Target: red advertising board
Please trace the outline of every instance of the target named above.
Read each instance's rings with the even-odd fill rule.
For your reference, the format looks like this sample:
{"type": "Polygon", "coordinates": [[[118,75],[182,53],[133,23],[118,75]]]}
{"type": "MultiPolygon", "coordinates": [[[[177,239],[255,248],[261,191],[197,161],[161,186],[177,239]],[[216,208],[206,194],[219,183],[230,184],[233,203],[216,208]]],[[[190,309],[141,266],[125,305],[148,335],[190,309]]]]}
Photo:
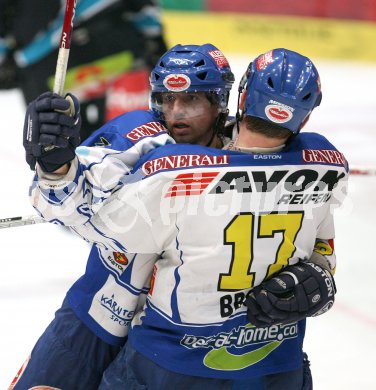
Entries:
{"type": "Polygon", "coordinates": [[[315,17],[320,17],[348,19],[371,20],[376,20],[376,0],[313,0],[307,1],[285,0],[268,0],[264,1],[256,0],[207,0],[207,11],[242,12],[261,14],[288,15],[293,15],[315,17]]]}

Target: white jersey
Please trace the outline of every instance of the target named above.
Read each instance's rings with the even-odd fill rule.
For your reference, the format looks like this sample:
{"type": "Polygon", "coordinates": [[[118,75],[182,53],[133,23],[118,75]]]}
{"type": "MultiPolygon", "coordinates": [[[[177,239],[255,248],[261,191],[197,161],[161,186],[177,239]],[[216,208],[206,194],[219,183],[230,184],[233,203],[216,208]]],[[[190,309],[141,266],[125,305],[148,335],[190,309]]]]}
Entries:
{"type": "MultiPolygon", "coordinates": [[[[248,322],[243,301],[252,288],[281,270],[285,266],[310,257],[317,238],[328,240],[334,238],[333,210],[340,204],[346,193],[347,163],[343,156],[324,138],[316,134],[304,133],[293,138],[281,153],[250,155],[188,145],[171,145],[156,149],[138,162],[132,174],[123,179],[124,187],[115,192],[83,226],[80,211],[80,204],[90,207],[83,191],[77,193],[75,209],[59,214],[59,207],[39,197],[39,186],[34,188],[34,206],[43,209],[43,215],[48,219],[71,225],[78,234],[104,248],[127,253],[161,253],[162,257],[156,263],[148,299],[143,312],[136,316],[129,337],[135,348],[158,364],[173,371],[210,377],[231,378],[244,378],[297,368],[301,364],[300,357],[282,358],[303,342],[296,324],[256,329],[248,322]]],[[[334,268],[334,255],[330,259],[334,268]]]]}
{"type": "Polygon", "coordinates": [[[52,204],[56,213],[54,222],[58,224],[60,219],[67,225],[85,223],[101,206],[106,199],[115,191],[123,185],[133,167],[140,158],[155,148],[175,142],[165,131],[164,126],[157,121],[143,126],[147,129],[137,128],[123,136],[130,138],[124,140],[124,150],[114,150],[106,148],[81,146],[76,149],[76,157],[72,162],[68,172],[65,176],[44,173],[37,164],[37,172],[31,189],[33,198],[33,204],[37,204],[36,210],[44,217],[45,208],[48,216],[48,209],[52,204]],[[70,214],[72,220],[68,219],[70,214]]]}

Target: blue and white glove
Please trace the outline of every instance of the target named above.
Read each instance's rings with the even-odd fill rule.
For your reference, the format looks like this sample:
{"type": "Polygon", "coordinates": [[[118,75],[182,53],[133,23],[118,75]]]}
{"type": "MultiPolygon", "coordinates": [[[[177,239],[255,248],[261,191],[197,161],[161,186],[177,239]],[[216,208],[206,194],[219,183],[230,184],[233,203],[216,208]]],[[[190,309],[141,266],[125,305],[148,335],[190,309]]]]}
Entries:
{"type": "Polygon", "coordinates": [[[80,144],[80,129],[81,125],[80,108],[78,100],[74,95],[67,94],[65,98],[51,92],[48,92],[41,95],[35,100],[30,103],[27,109],[25,117],[23,136],[23,143],[26,153],[26,160],[33,171],[37,162],[45,172],[53,172],[75,158],[75,148],[80,144]]]}
{"type": "Polygon", "coordinates": [[[276,276],[258,286],[253,289],[251,294],[247,298],[245,302],[248,309],[248,317],[250,322],[257,326],[269,326],[275,324],[283,324],[298,321],[307,317],[317,316],[327,311],[333,306],[336,289],[334,279],[330,272],[316,264],[309,262],[299,262],[298,264],[289,266],[285,268],[276,276]]]}

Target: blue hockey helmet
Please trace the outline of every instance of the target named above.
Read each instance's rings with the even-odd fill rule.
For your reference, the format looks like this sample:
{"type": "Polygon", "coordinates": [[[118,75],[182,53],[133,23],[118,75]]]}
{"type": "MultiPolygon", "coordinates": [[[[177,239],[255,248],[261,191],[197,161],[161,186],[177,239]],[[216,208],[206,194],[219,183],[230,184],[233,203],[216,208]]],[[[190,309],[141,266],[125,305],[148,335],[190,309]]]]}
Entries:
{"type": "Polygon", "coordinates": [[[320,79],[317,69],[310,59],[296,52],[281,48],[277,48],[258,56],[249,66],[239,85],[239,92],[246,88],[246,99],[243,114],[247,116],[254,116],[276,124],[289,130],[296,135],[307,121],[312,110],[320,104],[322,97],[320,79]]]}
{"type": "Polygon", "coordinates": [[[219,112],[227,112],[229,93],[234,82],[234,77],[229,64],[226,58],[220,50],[212,44],[196,45],[181,45],[179,44],[167,51],[159,60],[155,67],[151,72],[150,78],[151,94],[151,108],[161,113],[161,110],[158,95],[164,92],[203,92],[210,93],[216,96],[219,112]]]}

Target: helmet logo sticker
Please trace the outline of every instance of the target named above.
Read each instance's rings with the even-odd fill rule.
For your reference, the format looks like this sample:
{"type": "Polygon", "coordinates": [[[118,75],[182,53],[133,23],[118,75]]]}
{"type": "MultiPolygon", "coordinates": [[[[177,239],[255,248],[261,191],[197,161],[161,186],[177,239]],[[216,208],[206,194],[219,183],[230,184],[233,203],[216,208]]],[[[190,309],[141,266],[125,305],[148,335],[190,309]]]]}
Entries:
{"type": "Polygon", "coordinates": [[[168,75],[163,81],[163,85],[169,90],[175,92],[179,92],[184,91],[189,88],[190,84],[191,86],[191,81],[189,77],[183,74],[171,74],[173,75],[168,75]]]}
{"type": "Polygon", "coordinates": [[[279,105],[271,104],[270,104],[265,107],[265,113],[266,115],[269,120],[275,123],[285,123],[292,119],[293,115],[293,114],[287,107],[279,105]]]}
{"type": "Polygon", "coordinates": [[[176,65],[189,65],[190,61],[187,59],[173,58],[171,58],[168,60],[176,65]]]}
{"type": "Polygon", "coordinates": [[[213,50],[208,52],[208,54],[213,58],[216,63],[218,67],[229,67],[229,64],[226,58],[223,53],[219,50],[213,50]]]}
{"type": "Polygon", "coordinates": [[[259,56],[256,61],[256,67],[258,71],[262,70],[263,69],[268,65],[274,61],[273,54],[273,50],[271,50],[259,56]]]}

